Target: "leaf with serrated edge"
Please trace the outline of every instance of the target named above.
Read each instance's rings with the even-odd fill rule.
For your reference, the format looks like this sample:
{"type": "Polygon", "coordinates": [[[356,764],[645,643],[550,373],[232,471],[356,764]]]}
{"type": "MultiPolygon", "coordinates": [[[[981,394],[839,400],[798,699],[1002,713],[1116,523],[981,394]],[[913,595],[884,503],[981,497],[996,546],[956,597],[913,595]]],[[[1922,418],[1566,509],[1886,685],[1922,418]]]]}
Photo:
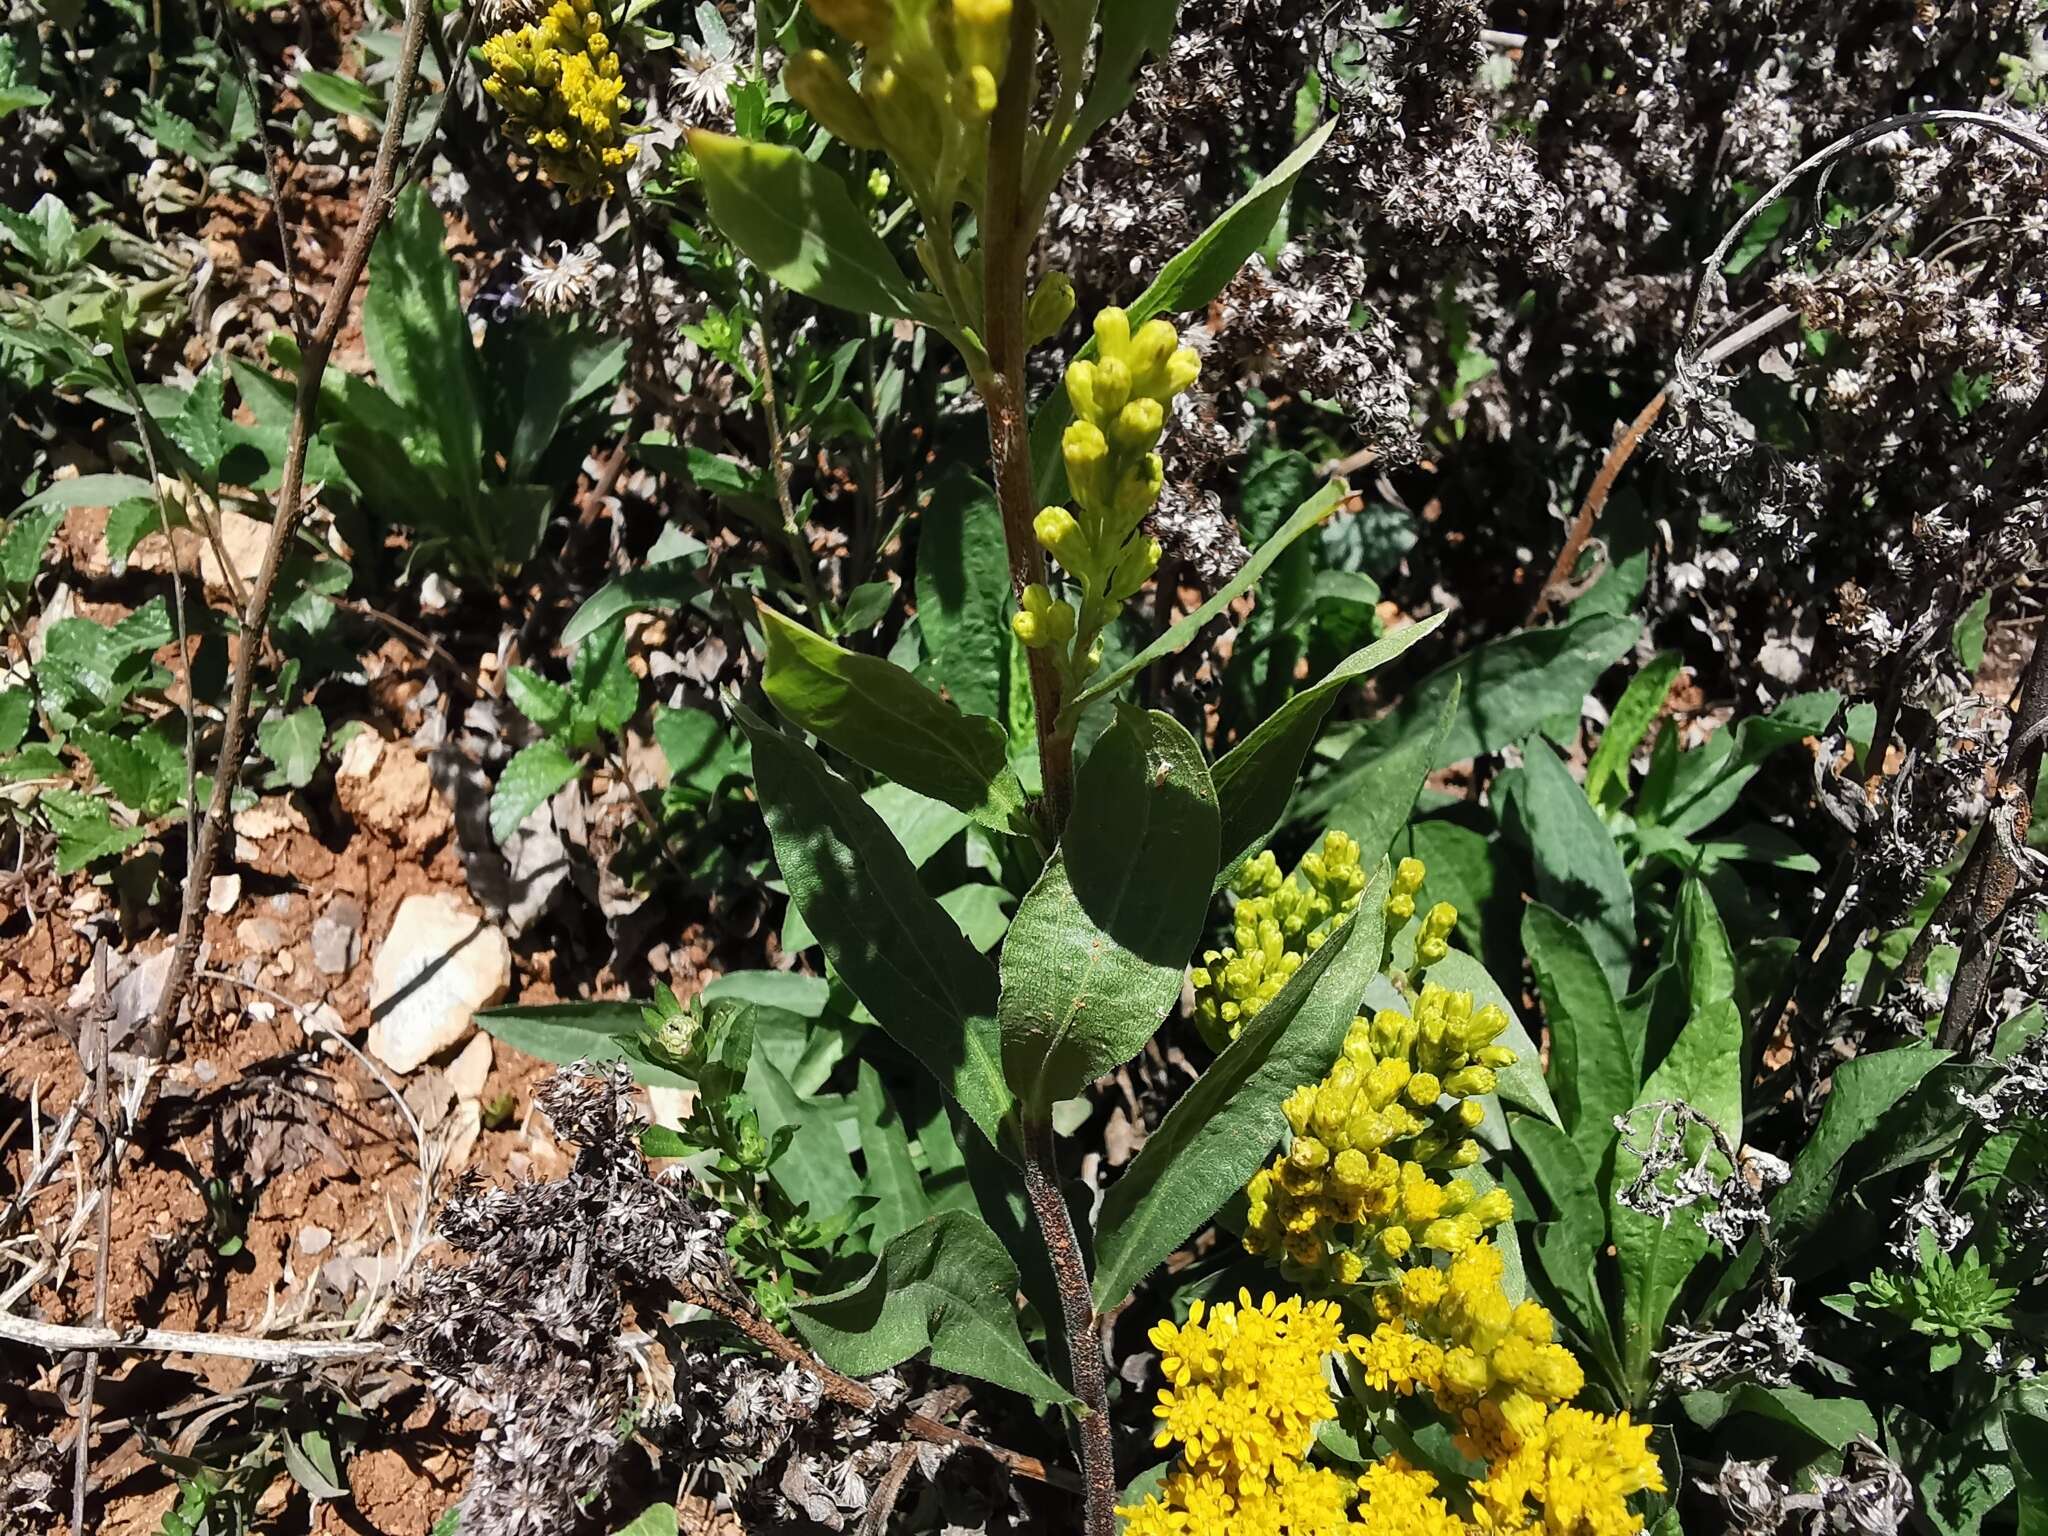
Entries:
{"type": "Polygon", "coordinates": [[[490,803],[489,820],[493,838],[502,845],[538,807],[579,775],[581,765],[558,743],[548,738],[523,747],[507,764],[493,792],[490,803]]]}

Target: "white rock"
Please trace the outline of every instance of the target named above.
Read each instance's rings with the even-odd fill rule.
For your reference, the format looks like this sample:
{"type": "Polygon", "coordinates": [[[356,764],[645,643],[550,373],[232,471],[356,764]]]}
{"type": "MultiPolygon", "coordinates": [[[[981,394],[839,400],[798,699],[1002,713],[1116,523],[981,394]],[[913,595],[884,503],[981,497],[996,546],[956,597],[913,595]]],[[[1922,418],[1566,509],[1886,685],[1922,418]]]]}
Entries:
{"type": "Polygon", "coordinates": [[[475,1012],[505,997],[511,982],[511,951],[503,934],[447,893],[408,896],[399,908],[372,965],[370,1051],[394,1071],[408,1074],[438,1052],[460,1042],[472,1027],[475,1012]]]}
{"type": "Polygon", "coordinates": [[[383,751],[384,743],[374,730],[365,729],[354,734],[343,749],[336,771],[337,779],[367,778],[374,769],[383,751]]]}
{"type": "Polygon", "coordinates": [[[493,1061],[493,1050],[491,1036],[479,1032],[471,1038],[444,1073],[448,1081],[460,1101],[480,1101],[493,1061]]]}
{"type": "Polygon", "coordinates": [[[244,920],[237,925],[236,932],[237,941],[246,953],[258,955],[272,955],[284,946],[287,936],[281,924],[268,917],[257,917],[244,920]]]}
{"type": "Polygon", "coordinates": [[[241,879],[239,874],[215,876],[210,881],[207,905],[208,911],[215,915],[225,915],[234,909],[240,898],[241,890],[241,879]]]}
{"type": "Polygon", "coordinates": [[[301,1228],[297,1235],[298,1246],[301,1252],[308,1255],[316,1255],[322,1253],[332,1244],[333,1234],[329,1229],[315,1225],[308,1225],[301,1228]]]}
{"type": "Polygon", "coordinates": [[[449,1172],[459,1172],[467,1166],[479,1138],[481,1127],[481,1107],[475,1100],[466,1099],[458,1102],[443,1132],[444,1137],[443,1168],[449,1172]]]}

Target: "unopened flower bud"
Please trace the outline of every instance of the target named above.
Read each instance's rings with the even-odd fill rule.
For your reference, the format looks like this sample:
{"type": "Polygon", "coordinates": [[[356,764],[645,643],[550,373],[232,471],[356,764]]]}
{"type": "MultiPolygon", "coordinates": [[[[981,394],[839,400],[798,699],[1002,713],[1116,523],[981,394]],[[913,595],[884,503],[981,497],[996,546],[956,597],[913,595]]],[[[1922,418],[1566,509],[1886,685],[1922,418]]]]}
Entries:
{"type": "Polygon", "coordinates": [[[829,29],[849,42],[865,47],[877,47],[888,43],[893,30],[893,16],[888,0],[808,0],[811,11],[829,29]]]}
{"type": "Polygon", "coordinates": [[[1125,404],[1110,428],[1110,433],[1117,447],[1126,452],[1146,452],[1156,444],[1163,428],[1163,410],[1159,402],[1150,398],[1137,398],[1125,404]]]}
{"type": "Polygon", "coordinates": [[[1114,602],[1126,601],[1137,592],[1156,570],[1162,554],[1162,547],[1156,539],[1145,535],[1126,546],[1112,574],[1110,595],[1114,602]]]}
{"type": "Polygon", "coordinates": [[[882,149],[881,131],[866,103],[853,88],[838,63],[821,50],[808,49],[791,58],[784,69],[782,79],[785,90],[814,120],[843,142],[862,149],[882,149]]]}
{"type": "Polygon", "coordinates": [[[1022,643],[1033,649],[1066,644],[1072,639],[1077,621],[1071,604],[1054,598],[1044,584],[1032,583],[1022,594],[1020,610],[1012,616],[1012,629],[1022,643]]]}
{"type": "Polygon", "coordinates": [[[998,79],[986,66],[975,65],[962,70],[957,78],[953,100],[963,118],[972,123],[985,122],[994,112],[998,98],[998,79]]]}
{"type": "Polygon", "coordinates": [[[1076,304],[1075,292],[1071,279],[1064,273],[1055,271],[1047,274],[1031,296],[1027,312],[1027,345],[1036,345],[1057,333],[1072,314],[1076,304]]]}
{"type": "Polygon", "coordinates": [[[1107,466],[1109,446],[1103,432],[1091,421],[1077,420],[1066,428],[1062,437],[1062,450],[1069,481],[1076,497],[1085,507],[1100,508],[1108,501],[1108,488],[1104,483],[1104,472],[1107,466]]]}
{"type": "Polygon", "coordinates": [[[1053,506],[1042,509],[1034,520],[1033,530],[1039,544],[1071,572],[1081,576],[1088,573],[1093,567],[1092,553],[1079,523],[1066,508],[1053,506]]]}

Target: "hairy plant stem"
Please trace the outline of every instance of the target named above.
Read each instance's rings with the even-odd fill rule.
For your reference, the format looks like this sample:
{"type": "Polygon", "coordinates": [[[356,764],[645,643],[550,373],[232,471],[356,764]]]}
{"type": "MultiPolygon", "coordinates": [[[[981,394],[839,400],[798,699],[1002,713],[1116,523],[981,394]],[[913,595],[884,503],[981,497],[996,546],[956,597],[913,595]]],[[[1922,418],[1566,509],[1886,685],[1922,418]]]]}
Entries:
{"type": "Polygon", "coordinates": [[[145,1052],[160,1057],[168,1048],[171,1031],[191,985],[203,931],[208,889],[231,813],[232,797],[246,751],[256,666],[284,561],[306,509],[303,495],[305,467],[325,369],[377,235],[391,209],[404,126],[417,80],[431,6],[427,0],[409,0],[399,66],[393,82],[384,133],[360,218],[344,252],[319,319],[302,351],[275,515],[255,588],[242,615],[240,640],[209,807],[183,894],[179,930],[171,968],[142,1041],[145,1052]]]}
{"type": "MultiPolygon", "coordinates": [[[[1035,513],[1028,401],[1023,364],[1028,346],[1026,268],[1037,225],[1037,207],[1025,178],[1029,115],[1035,93],[1038,20],[1035,6],[1026,0],[1013,9],[1010,59],[990,128],[985,200],[982,207],[983,319],[981,338],[988,360],[987,372],[977,379],[987,409],[992,462],[1014,594],[1046,579],[1045,560],[1032,529],[1035,513]]],[[[1053,657],[1045,648],[1026,648],[1043,782],[1043,819],[1054,840],[1064,826],[1071,803],[1073,773],[1071,732],[1060,729],[1060,685],[1053,657]]]]}
{"type": "Polygon", "coordinates": [[[1021,1124],[1021,1151],[1026,1193],[1045,1241],[1060,1300],[1068,1346],[1073,1389],[1085,1411],[1079,1425],[1082,1446],[1086,1536],[1114,1536],[1117,1487],[1107,1401],[1106,1368],[1089,1276],[1076,1229],[1059,1185],[1054,1131],[1049,1121],[1027,1120],[1021,1124]]]}

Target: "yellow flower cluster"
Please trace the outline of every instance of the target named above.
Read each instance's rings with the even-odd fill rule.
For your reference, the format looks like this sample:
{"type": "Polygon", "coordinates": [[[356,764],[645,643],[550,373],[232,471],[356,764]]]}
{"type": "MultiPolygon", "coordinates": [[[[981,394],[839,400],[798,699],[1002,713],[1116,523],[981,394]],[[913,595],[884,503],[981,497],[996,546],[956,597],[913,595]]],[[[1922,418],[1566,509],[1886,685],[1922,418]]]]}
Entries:
{"type": "Polygon", "coordinates": [[[1171,401],[1193,384],[1201,369],[1197,353],[1181,344],[1171,323],[1153,318],[1134,330],[1124,309],[1109,306],[1095,316],[1096,357],[1072,362],[1065,377],[1074,417],[1062,436],[1062,450],[1073,507],[1045,507],[1034,520],[1034,536],[1081,589],[1079,613],[1039,583],[1028,589],[1012,625],[1023,644],[1035,648],[1072,646],[1071,656],[1062,656],[1069,682],[1078,682],[1100,666],[1099,634],[1158,567],[1160,545],[1139,527],[1156,502],[1163,480],[1163,463],[1156,449],[1171,401]]]}
{"type": "Polygon", "coordinates": [[[1319,1424],[1336,1417],[1323,1359],[1361,1341],[1346,1338],[1335,1303],[1266,1296],[1256,1303],[1243,1291],[1236,1302],[1209,1308],[1195,1301],[1184,1327],[1161,1321],[1151,1332],[1167,1383],[1154,1410],[1161,1423],[1155,1443],[1180,1445],[1180,1460],[1157,1493],[1119,1511],[1128,1536],[1349,1536],[1355,1530],[1346,1513],[1356,1485],[1343,1474],[1304,1463],[1319,1424]]]}
{"type": "Polygon", "coordinates": [[[950,206],[964,185],[979,179],[986,145],[985,124],[994,110],[1010,47],[1012,0],[808,0],[813,14],[844,41],[864,50],[858,89],[839,61],[819,48],[800,51],[786,66],[782,82],[792,98],[833,135],[853,147],[887,150],[931,213],[950,206]]]}
{"type": "Polygon", "coordinates": [[[1280,1261],[1284,1272],[1353,1284],[1420,1249],[1459,1256],[1512,1215],[1512,1200],[1502,1189],[1481,1194],[1463,1179],[1438,1180],[1430,1170],[1468,1167],[1479,1161],[1480,1147],[1468,1134],[1484,1118],[1480,1097],[1495,1091],[1497,1070],[1515,1062],[1514,1052],[1493,1043],[1508,1021],[1498,1006],[1473,1009],[1471,995],[1427,983],[1409,1015],[1390,1008],[1352,1022],[1338,1059],[1321,1083],[1299,1086],[1282,1104],[1293,1135],[1289,1147],[1250,1180],[1245,1248],[1280,1261]]]}
{"type": "Polygon", "coordinates": [[[635,157],[624,119],[628,106],[618,61],[603,28],[603,18],[593,0],[557,0],[542,21],[488,37],[480,51],[489,73],[482,84],[506,114],[508,130],[535,155],[544,177],[562,188],[572,203],[590,196],[609,197],[616,189],[615,175],[635,157]]]}
{"type": "Polygon", "coordinates": [[[1231,942],[1219,950],[1208,951],[1190,977],[1196,993],[1196,1022],[1212,1046],[1221,1050],[1273,998],[1306,957],[1358,908],[1366,882],[1357,842],[1339,830],[1328,833],[1317,851],[1304,857],[1297,876],[1283,876],[1270,849],[1246,864],[1232,885],[1237,898],[1231,942]]]}
{"type": "Polygon", "coordinates": [[[1444,1267],[1415,1267],[1374,1295],[1380,1323],[1354,1352],[1369,1387],[1401,1395],[1427,1391],[1456,1424],[1455,1444],[1464,1454],[1488,1462],[1488,1474],[1471,1484],[1476,1530],[1486,1536],[1632,1536],[1644,1523],[1626,1504],[1632,1493],[1665,1489],[1660,1465],[1647,1446],[1649,1427],[1567,1406],[1584,1385],[1583,1370],[1568,1349],[1556,1342],[1552,1314],[1535,1302],[1510,1303],[1503,1288],[1504,1259],[1490,1242],[1469,1247],[1444,1267]]]}

